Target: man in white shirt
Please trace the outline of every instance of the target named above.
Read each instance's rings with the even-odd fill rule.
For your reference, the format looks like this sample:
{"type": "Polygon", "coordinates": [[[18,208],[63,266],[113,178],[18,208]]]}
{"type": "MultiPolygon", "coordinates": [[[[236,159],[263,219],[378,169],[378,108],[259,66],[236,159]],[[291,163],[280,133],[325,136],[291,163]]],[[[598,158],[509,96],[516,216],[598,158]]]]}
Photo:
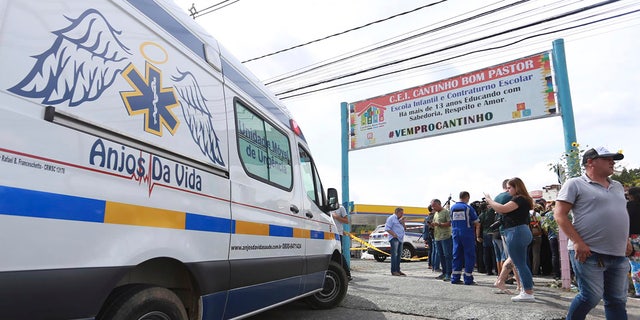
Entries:
{"type": "MultiPolygon", "coordinates": [[[[341,205],[337,210],[331,211],[331,215],[335,222],[337,229],[337,233],[339,234],[343,252],[351,249],[345,247],[345,243],[342,238],[344,236],[348,236],[344,232],[343,224],[348,224],[349,220],[347,212],[345,208],[341,205]]],[[[352,277],[350,271],[350,267],[347,265],[342,265],[346,272],[348,280],[351,281],[352,277]]]]}

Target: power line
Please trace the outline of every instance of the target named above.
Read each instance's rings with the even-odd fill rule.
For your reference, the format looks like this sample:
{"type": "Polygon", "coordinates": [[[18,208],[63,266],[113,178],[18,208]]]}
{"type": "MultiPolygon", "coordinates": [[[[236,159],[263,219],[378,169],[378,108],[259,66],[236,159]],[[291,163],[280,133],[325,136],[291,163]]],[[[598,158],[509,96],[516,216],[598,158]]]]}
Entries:
{"type": "Polygon", "coordinates": [[[333,64],[350,59],[385,48],[389,47],[432,33],[439,31],[477,19],[527,2],[531,0],[521,0],[514,3],[509,4],[492,10],[486,11],[468,18],[463,19],[441,26],[395,41],[364,51],[324,64],[315,66],[315,67],[296,73],[288,75],[282,78],[265,83],[265,85],[269,85],[313,71],[327,66],[333,64]]]}
{"type": "MultiPolygon", "coordinates": [[[[281,99],[286,99],[321,91],[369,80],[414,69],[420,68],[448,61],[476,53],[495,50],[511,46],[526,40],[555,33],[574,29],[613,19],[635,13],[640,12],[640,9],[637,9],[616,15],[588,22],[570,27],[560,29],[531,35],[504,45],[497,46],[489,48],[475,50],[454,56],[431,62],[406,68],[396,70],[369,77],[359,79],[317,89],[306,91],[302,93],[290,95],[283,97],[279,97],[282,95],[330,82],[353,75],[374,70],[383,67],[379,66],[362,71],[331,79],[322,81],[302,87],[282,92],[275,94],[281,99]]],[[[516,30],[509,30],[494,35],[483,37],[470,42],[474,42],[489,38],[516,30]]],[[[436,52],[468,44],[469,43],[463,43],[428,53],[432,54],[436,52]]],[[[421,55],[413,58],[414,59],[425,55],[421,55]]]]}
{"type": "MultiPolygon", "coordinates": [[[[477,35],[484,31],[490,31],[497,29],[498,25],[492,26],[490,25],[494,23],[501,23],[506,26],[516,21],[524,21],[538,17],[545,11],[548,12],[565,7],[571,7],[572,3],[569,1],[559,1],[555,3],[558,5],[554,10],[549,4],[542,7],[526,8],[514,14],[508,14],[508,18],[501,17],[489,22],[477,26],[484,26],[483,30],[472,29],[470,28],[458,31],[452,31],[445,35],[445,34],[440,35],[437,39],[441,39],[440,44],[443,45],[450,42],[452,38],[462,39],[477,35]],[[525,14],[528,16],[520,16],[525,14]]],[[[353,67],[354,63],[349,63],[348,65],[334,66],[335,68],[320,72],[323,73],[334,73],[339,70],[344,73],[346,69],[353,67]]],[[[439,46],[436,39],[432,38],[427,40],[422,40],[423,45],[431,48],[439,46]]],[[[401,51],[401,54],[407,56],[410,51],[425,50],[417,48],[414,44],[408,50],[399,48],[392,50],[397,51],[401,51]]],[[[309,84],[313,77],[321,79],[320,73],[316,72],[315,75],[307,75],[305,78],[309,84]]],[[[276,92],[286,89],[286,85],[280,85],[281,89],[275,89],[279,86],[269,86],[276,92]]],[[[451,51],[449,50],[443,50],[445,51],[433,53],[437,56],[444,56],[451,51]]],[[[323,66],[327,66],[343,62],[343,58],[341,60],[330,62],[323,65],[323,66]]],[[[472,50],[471,44],[466,44],[465,49],[466,51],[472,50]]],[[[362,67],[363,59],[358,59],[358,67],[362,67]]],[[[410,58],[404,61],[400,61],[399,63],[405,63],[414,60],[410,58]]],[[[396,55],[396,53],[392,53],[389,51],[384,55],[396,55]]],[[[472,45],[476,47],[481,45],[479,42],[472,45]]],[[[376,52],[376,56],[381,56],[383,53],[376,52]]],[[[573,4],[578,4],[582,1],[574,1],[573,4]]],[[[298,74],[303,74],[309,71],[303,71],[298,74]]],[[[419,56],[414,58],[419,59],[424,57],[419,56]]],[[[563,23],[561,19],[556,23],[563,23]]],[[[290,82],[296,81],[292,78],[290,82]]],[[[431,59],[435,55],[430,55],[431,59]]],[[[290,80],[288,75],[286,80],[290,80]]],[[[370,71],[367,69],[362,72],[370,71]]],[[[612,9],[616,11],[621,9],[612,9]]],[[[385,65],[380,68],[386,67],[385,65]]],[[[266,83],[271,84],[271,82],[266,83]]]]}
{"type": "MultiPolygon", "coordinates": [[[[294,81],[294,78],[299,77],[304,74],[315,72],[315,76],[319,77],[321,73],[329,73],[340,68],[343,73],[345,68],[350,68],[356,64],[361,68],[365,54],[373,58],[380,59],[382,55],[407,55],[411,52],[423,50],[427,46],[430,48],[437,46],[436,40],[441,39],[447,43],[453,38],[461,38],[466,37],[461,33],[466,33],[466,36],[473,36],[484,30],[474,30],[467,28],[460,31],[452,31],[448,34],[443,34],[434,38],[425,38],[424,36],[432,33],[436,34],[444,30],[450,29],[471,21],[503,10],[515,5],[522,4],[528,1],[523,1],[515,2],[507,6],[471,16],[475,12],[481,12],[480,10],[486,8],[490,8],[499,3],[509,1],[500,1],[468,13],[458,15],[457,17],[469,16],[468,17],[451,23],[446,22],[453,21],[455,17],[431,24],[437,26],[446,23],[448,24],[426,31],[421,31],[427,28],[422,28],[418,30],[404,33],[411,36],[404,38],[397,36],[391,39],[379,42],[377,47],[370,46],[359,50],[355,50],[340,57],[335,57],[307,67],[302,67],[279,76],[275,76],[264,80],[268,86],[278,82],[294,81]],[[360,57],[357,62],[349,62],[349,60],[355,60],[360,57]],[[334,66],[334,69],[328,69],[329,66],[334,66]]],[[[509,24],[508,20],[520,21],[524,18],[518,18],[519,15],[527,14],[531,17],[535,16],[537,11],[542,9],[551,11],[549,4],[542,7],[531,10],[525,9],[512,15],[505,12],[506,18],[500,18],[490,22],[484,23],[478,26],[487,26],[486,30],[494,29],[498,26],[489,27],[489,25],[494,23],[509,24]]],[[[561,3],[565,6],[571,2],[562,0],[561,3]]],[[[307,75],[305,80],[309,80],[314,75],[307,75]]]]}
{"type": "MultiPolygon", "coordinates": [[[[408,77],[419,77],[427,75],[431,75],[453,68],[449,65],[435,63],[432,67],[427,69],[416,66],[408,69],[415,72],[402,74],[396,73],[385,76],[370,77],[370,79],[361,79],[348,85],[318,89],[308,93],[307,92],[286,97],[280,97],[280,99],[285,99],[298,97],[325,90],[335,90],[335,92],[344,92],[363,87],[372,85],[392,82],[400,78],[405,79],[408,77]]],[[[486,66],[488,61],[496,61],[499,56],[503,56],[507,59],[529,55],[533,52],[540,52],[548,50],[549,38],[539,37],[535,40],[528,43],[526,47],[521,46],[517,47],[508,48],[508,50],[501,50],[497,52],[489,51],[484,51],[484,53],[474,53],[472,58],[457,61],[456,65],[460,67],[472,65],[476,66],[481,65],[486,66]]],[[[574,30],[581,28],[581,31],[563,33],[563,37],[570,37],[574,40],[589,38],[595,33],[602,34],[610,32],[607,27],[616,25],[614,23],[586,26],[576,26],[574,30]],[[585,36],[577,36],[581,34],[585,36]]],[[[632,26],[638,25],[640,20],[631,16],[621,23],[632,22],[632,26]]],[[[618,21],[625,17],[616,17],[618,21]]],[[[578,19],[573,22],[580,20],[578,19]]]]}
{"type": "Polygon", "coordinates": [[[390,66],[405,62],[430,55],[466,45],[495,37],[530,27],[562,18],[609,4],[619,0],[610,0],[567,12],[551,17],[496,33],[478,38],[451,45],[412,57],[397,60],[362,70],[341,75],[325,80],[303,86],[298,88],[292,89],[278,93],[276,96],[312,87],[331,82],[356,75],[368,72],[390,66]]]}
{"type": "MultiPolygon", "coordinates": [[[[415,56],[401,59],[365,69],[356,71],[331,78],[290,90],[281,92],[278,94],[284,94],[334,81],[372,71],[410,61],[435,54],[444,52],[448,50],[478,42],[516,31],[547,22],[565,17],[577,13],[576,9],[558,16],[541,20],[501,32],[451,45],[446,46],[442,48],[415,56]]],[[[578,10],[584,11],[592,8],[595,6],[589,6],[578,10]]],[[[604,3],[599,3],[600,6],[611,2],[615,2],[615,0],[604,3]]]]}
{"type": "MultiPolygon", "coordinates": [[[[494,30],[499,26],[491,26],[495,23],[500,23],[505,25],[512,24],[507,20],[520,21],[529,18],[538,17],[540,13],[539,10],[552,11],[555,9],[550,9],[548,5],[545,6],[531,10],[524,9],[524,11],[519,12],[506,18],[498,18],[490,22],[484,23],[472,29],[465,29],[461,31],[452,31],[447,34],[443,34],[435,38],[421,40],[422,44],[431,48],[436,47],[441,44],[450,43],[453,37],[461,39],[470,36],[475,36],[484,31],[494,30]],[[529,17],[518,17],[525,14],[529,17]],[[482,30],[478,30],[477,27],[484,27],[482,30]]],[[[396,55],[395,51],[401,51],[397,54],[409,55],[410,51],[419,51],[425,49],[416,48],[416,45],[405,44],[408,48],[402,48],[395,46],[392,50],[385,53],[376,52],[378,56],[383,55],[396,55]]],[[[339,69],[343,72],[348,66],[343,65],[335,67],[322,73],[328,73],[333,71],[339,69]]],[[[337,60],[324,64],[323,67],[344,62],[352,56],[344,59],[337,60]]],[[[505,8],[502,7],[478,15],[475,17],[485,15],[505,8]]],[[[309,71],[307,68],[305,71],[299,72],[291,77],[299,76],[309,71]]],[[[410,37],[403,41],[396,41],[398,44],[410,41],[414,37],[410,37]]],[[[446,25],[455,25],[468,19],[466,19],[446,25]]],[[[362,59],[358,59],[358,66],[362,67],[362,59]]],[[[426,35],[432,31],[421,32],[420,35],[426,35]]],[[[442,55],[450,51],[437,52],[438,55],[442,55]]],[[[306,79],[309,80],[314,75],[307,75],[306,79]]],[[[566,6],[567,1],[562,1],[562,6],[566,6]]],[[[374,52],[378,50],[370,50],[367,52],[374,52]]],[[[317,71],[316,77],[321,76],[317,71]]],[[[275,92],[279,90],[272,87],[275,92]]],[[[473,15],[468,20],[475,18],[473,15]]],[[[383,49],[384,46],[375,48],[383,49]]],[[[288,75],[285,80],[290,80],[288,75]]],[[[467,47],[467,51],[472,50],[467,47]]],[[[441,28],[445,30],[450,28],[441,28]]],[[[357,54],[353,56],[358,56],[361,54],[357,54]]],[[[269,81],[267,84],[271,84],[269,81]]]]}
{"type": "Polygon", "coordinates": [[[257,57],[242,61],[242,63],[245,63],[257,60],[284,52],[301,47],[314,43],[351,32],[357,30],[379,23],[407,14],[429,7],[448,1],[446,0],[440,0],[440,1],[433,3],[428,4],[417,8],[394,15],[383,19],[381,19],[350,29],[321,38],[317,39],[301,44],[267,54],[257,57]]]}

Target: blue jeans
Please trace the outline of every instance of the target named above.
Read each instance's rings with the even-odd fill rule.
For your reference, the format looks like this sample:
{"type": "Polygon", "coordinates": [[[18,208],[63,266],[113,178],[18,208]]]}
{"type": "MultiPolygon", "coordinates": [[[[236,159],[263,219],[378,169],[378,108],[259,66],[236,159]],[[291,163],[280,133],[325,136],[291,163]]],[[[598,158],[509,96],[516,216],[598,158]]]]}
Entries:
{"type": "Polygon", "coordinates": [[[512,260],[517,270],[521,280],[523,288],[526,290],[533,290],[533,283],[532,274],[527,263],[528,250],[527,249],[533,238],[530,230],[528,224],[524,224],[504,229],[503,234],[506,240],[507,248],[506,248],[508,255],[512,260]]]}
{"type": "Polygon", "coordinates": [[[493,238],[491,234],[483,234],[483,244],[482,242],[483,249],[483,256],[485,268],[487,274],[493,273],[494,269],[497,271],[493,246],[492,239],[493,238]]]}
{"type": "Polygon", "coordinates": [[[432,256],[433,252],[433,247],[432,242],[433,242],[431,238],[430,238],[428,234],[426,236],[424,232],[423,235],[425,242],[425,247],[428,247],[428,252],[427,250],[428,255],[428,259],[427,259],[429,267],[430,266],[432,266],[433,260],[432,256]]]}
{"type": "Polygon", "coordinates": [[[496,259],[496,263],[503,262],[506,260],[506,256],[503,245],[503,242],[501,238],[497,239],[492,239],[494,252],[494,255],[496,259]]]}
{"type": "Polygon", "coordinates": [[[433,238],[432,239],[431,235],[427,235],[425,239],[429,248],[428,262],[429,266],[433,267],[434,270],[440,269],[439,263],[439,259],[437,257],[436,249],[433,238]]]}
{"type": "Polygon", "coordinates": [[[446,278],[450,278],[452,271],[452,261],[453,243],[452,238],[449,238],[441,240],[434,240],[436,246],[438,255],[439,255],[439,259],[442,265],[442,271],[446,278]]]}
{"type": "Polygon", "coordinates": [[[585,319],[586,316],[599,302],[601,298],[604,302],[605,315],[607,320],[627,320],[626,303],[628,287],[627,276],[629,269],[629,263],[627,257],[618,257],[600,254],[593,252],[591,256],[586,259],[584,263],[579,262],[574,258],[575,252],[570,250],[569,255],[576,277],[579,289],[579,293],[574,298],[569,308],[566,320],[578,320],[585,319]]]}
{"type": "Polygon", "coordinates": [[[395,238],[393,238],[388,242],[390,242],[391,252],[391,271],[392,273],[396,272],[400,272],[400,265],[402,249],[402,244],[399,239],[395,238]]]}

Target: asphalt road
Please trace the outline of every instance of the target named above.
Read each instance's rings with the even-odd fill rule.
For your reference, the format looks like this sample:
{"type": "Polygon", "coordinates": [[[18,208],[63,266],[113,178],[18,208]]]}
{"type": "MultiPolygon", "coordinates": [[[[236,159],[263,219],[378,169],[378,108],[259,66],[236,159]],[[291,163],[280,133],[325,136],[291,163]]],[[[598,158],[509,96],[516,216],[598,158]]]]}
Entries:
{"type": "MultiPolygon", "coordinates": [[[[474,274],[477,286],[454,285],[435,279],[438,274],[428,270],[426,262],[403,262],[400,269],[408,275],[404,277],[390,276],[389,259],[382,263],[371,260],[362,260],[352,259],[351,264],[353,279],[350,284],[347,296],[339,307],[329,310],[311,310],[302,302],[294,302],[265,312],[249,319],[296,319],[325,320],[358,319],[376,320],[383,319],[397,320],[404,319],[478,319],[506,319],[541,320],[564,319],[569,305],[576,293],[554,287],[555,281],[548,277],[534,277],[536,302],[510,302],[510,295],[500,294],[492,287],[495,277],[481,274],[474,274]]],[[[629,319],[640,320],[640,300],[631,298],[626,302],[629,319]]],[[[603,306],[601,302],[588,316],[587,320],[605,319],[603,306]]],[[[515,290],[514,284],[510,289],[515,290]]]]}

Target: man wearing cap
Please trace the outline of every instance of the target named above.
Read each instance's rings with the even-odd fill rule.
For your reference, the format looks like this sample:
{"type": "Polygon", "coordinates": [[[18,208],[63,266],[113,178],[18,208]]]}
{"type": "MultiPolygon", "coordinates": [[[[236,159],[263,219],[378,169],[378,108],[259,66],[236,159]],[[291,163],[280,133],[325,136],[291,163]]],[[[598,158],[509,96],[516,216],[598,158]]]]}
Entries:
{"type": "Polygon", "coordinates": [[[569,238],[568,246],[570,259],[578,282],[579,292],[572,301],[567,314],[566,320],[585,319],[587,314],[603,299],[606,319],[627,319],[626,300],[628,287],[627,278],[629,263],[626,257],[631,251],[627,233],[629,225],[623,186],[618,182],[609,178],[614,170],[615,161],[623,159],[623,153],[613,153],[602,147],[588,149],[584,154],[582,161],[585,171],[582,176],[568,179],[559,192],[554,213],[554,217],[559,227],[569,238]],[[573,213],[573,222],[567,217],[571,209],[573,213]]]}

